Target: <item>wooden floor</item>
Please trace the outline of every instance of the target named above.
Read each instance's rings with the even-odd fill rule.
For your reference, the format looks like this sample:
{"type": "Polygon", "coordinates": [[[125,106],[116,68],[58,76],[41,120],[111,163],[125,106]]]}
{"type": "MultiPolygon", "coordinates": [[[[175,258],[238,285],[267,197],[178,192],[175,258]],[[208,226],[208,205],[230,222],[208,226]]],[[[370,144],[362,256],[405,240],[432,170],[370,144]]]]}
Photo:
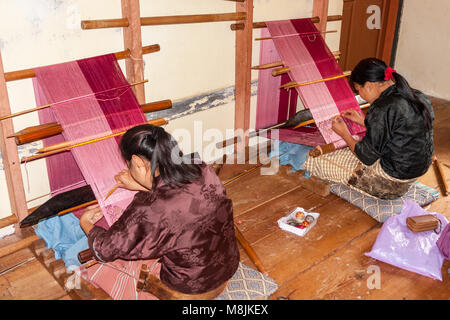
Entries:
{"type": "MultiPolygon", "coordinates": [[[[326,197],[321,197],[301,187],[298,182],[301,173],[292,173],[290,166],[283,166],[276,175],[263,176],[258,169],[243,177],[228,184],[227,191],[234,204],[235,221],[245,237],[252,245],[270,276],[276,280],[280,288],[271,298],[287,297],[292,300],[309,299],[450,299],[450,261],[445,261],[442,270],[444,280],[442,282],[400,269],[365,256],[364,253],[370,251],[381,227],[379,223],[359,209],[333,194],[326,197]],[[278,228],[276,221],[297,206],[320,213],[321,215],[315,227],[311,229],[305,237],[298,237],[278,228]],[[370,289],[367,285],[368,278],[373,274],[368,272],[369,266],[378,266],[381,272],[380,289],[370,289]]],[[[65,292],[32,255],[29,249],[24,249],[14,254],[0,259],[0,299],[70,299],[65,292]]],[[[434,99],[433,104],[436,113],[435,130],[435,153],[442,163],[447,182],[450,183],[450,102],[434,99]]],[[[441,213],[450,219],[449,197],[442,197],[433,203],[427,210],[441,213]]],[[[224,180],[252,166],[250,165],[225,165],[219,176],[224,180]]],[[[429,186],[439,189],[434,170],[430,168],[429,172],[418,180],[429,186]]],[[[241,248],[241,261],[252,266],[251,262],[241,248]]],[[[15,235],[0,241],[2,246],[15,239],[15,235]]]]}

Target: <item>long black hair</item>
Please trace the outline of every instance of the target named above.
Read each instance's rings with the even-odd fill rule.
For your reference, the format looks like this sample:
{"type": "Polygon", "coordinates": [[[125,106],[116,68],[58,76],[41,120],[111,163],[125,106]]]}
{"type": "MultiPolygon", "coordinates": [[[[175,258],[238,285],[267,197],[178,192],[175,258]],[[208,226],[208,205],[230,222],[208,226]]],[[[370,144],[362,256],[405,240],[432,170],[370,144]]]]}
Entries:
{"type": "Polygon", "coordinates": [[[154,126],[150,124],[144,124],[133,127],[124,134],[120,143],[120,147],[123,158],[129,162],[131,161],[132,155],[136,155],[146,158],[151,164],[151,173],[154,180],[157,168],[161,177],[166,184],[171,187],[180,186],[183,184],[188,184],[201,177],[201,167],[197,164],[186,163],[186,159],[183,159],[183,154],[174,138],[161,127],[154,126]]]}
{"type": "MultiPolygon", "coordinates": [[[[355,82],[363,87],[367,81],[372,82],[385,82],[385,71],[388,67],[384,61],[376,58],[367,58],[360,61],[353,70],[350,77],[350,81],[353,87],[355,82]]],[[[412,105],[416,112],[417,112],[423,116],[425,129],[428,131],[432,128],[432,118],[430,112],[423,102],[418,98],[413,87],[412,89],[406,79],[398,73],[394,72],[392,74],[398,93],[412,105]]]]}

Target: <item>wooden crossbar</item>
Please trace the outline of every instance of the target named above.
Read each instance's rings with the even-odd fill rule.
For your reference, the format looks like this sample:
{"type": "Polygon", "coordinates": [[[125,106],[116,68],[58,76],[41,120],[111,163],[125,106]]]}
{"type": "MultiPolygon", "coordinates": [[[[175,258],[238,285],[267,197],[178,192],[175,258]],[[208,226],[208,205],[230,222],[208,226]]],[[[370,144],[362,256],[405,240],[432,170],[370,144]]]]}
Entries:
{"type": "MultiPolygon", "coordinates": [[[[180,15],[174,16],[143,17],[139,18],[141,26],[161,25],[180,24],[199,23],[213,22],[234,21],[245,20],[246,16],[245,12],[213,14],[180,15]]],[[[109,28],[124,27],[128,27],[129,23],[128,19],[122,19],[89,20],[85,20],[81,21],[81,28],[85,30],[90,29],[109,28]]]]}

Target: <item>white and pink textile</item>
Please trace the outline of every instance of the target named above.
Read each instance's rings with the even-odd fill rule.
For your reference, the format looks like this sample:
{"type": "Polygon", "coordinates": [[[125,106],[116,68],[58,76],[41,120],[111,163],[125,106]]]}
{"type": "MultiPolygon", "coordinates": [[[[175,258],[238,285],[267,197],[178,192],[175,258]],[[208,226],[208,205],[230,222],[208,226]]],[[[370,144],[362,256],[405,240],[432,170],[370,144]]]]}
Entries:
{"type": "MultiPolygon", "coordinates": [[[[261,37],[269,37],[273,39],[263,40],[260,49],[260,64],[281,61],[291,69],[287,75],[272,77],[270,69],[260,70],[258,82],[256,129],[263,128],[284,122],[296,113],[297,93],[306,108],[310,109],[316,125],[307,128],[289,129],[282,129],[278,130],[279,139],[285,141],[313,146],[330,143],[334,143],[336,147],[343,147],[347,145],[331,128],[331,118],[342,113],[342,111],[352,108],[362,114],[360,107],[346,79],[342,78],[298,87],[294,89],[279,89],[280,85],[290,81],[301,83],[342,75],[343,73],[320,33],[310,19],[295,19],[293,20],[272,21],[266,22],[267,28],[262,29],[261,37]]],[[[351,134],[358,139],[365,135],[365,128],[351,121],[345,120],[351,134]]]]}

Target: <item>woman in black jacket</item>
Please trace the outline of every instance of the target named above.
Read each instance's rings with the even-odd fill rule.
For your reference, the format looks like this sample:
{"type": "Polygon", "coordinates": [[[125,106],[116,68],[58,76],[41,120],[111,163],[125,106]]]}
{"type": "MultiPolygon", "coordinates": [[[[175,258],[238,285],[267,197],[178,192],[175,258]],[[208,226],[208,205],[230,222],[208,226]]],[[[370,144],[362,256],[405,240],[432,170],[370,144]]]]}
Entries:
{"type": "Polygon", "coordinates": [[[367,194],[383,199],[395,199],[406,193],[411,185],[417,178],[426,173],[431,164],[434,150],[433,143],[433,127],[434,113],[430,100],[421,92],[411,88],[405,78],[389,67],[381,60],[374,58],[368,58],[359,62],[352,72],[350,81],[362,98],[371,104],[365,118],[354,110],[344,111],[341,115],[334,118],[332,129],[346,141],[348,147],[316,158],[309,157],[305,163],[305,168],[311,175],[315,175],[325,179],[346,184],[367,194]],[[342,116],[366,127],[366,133],[360,142],[355,140],[350,134],[342,116]]]}

